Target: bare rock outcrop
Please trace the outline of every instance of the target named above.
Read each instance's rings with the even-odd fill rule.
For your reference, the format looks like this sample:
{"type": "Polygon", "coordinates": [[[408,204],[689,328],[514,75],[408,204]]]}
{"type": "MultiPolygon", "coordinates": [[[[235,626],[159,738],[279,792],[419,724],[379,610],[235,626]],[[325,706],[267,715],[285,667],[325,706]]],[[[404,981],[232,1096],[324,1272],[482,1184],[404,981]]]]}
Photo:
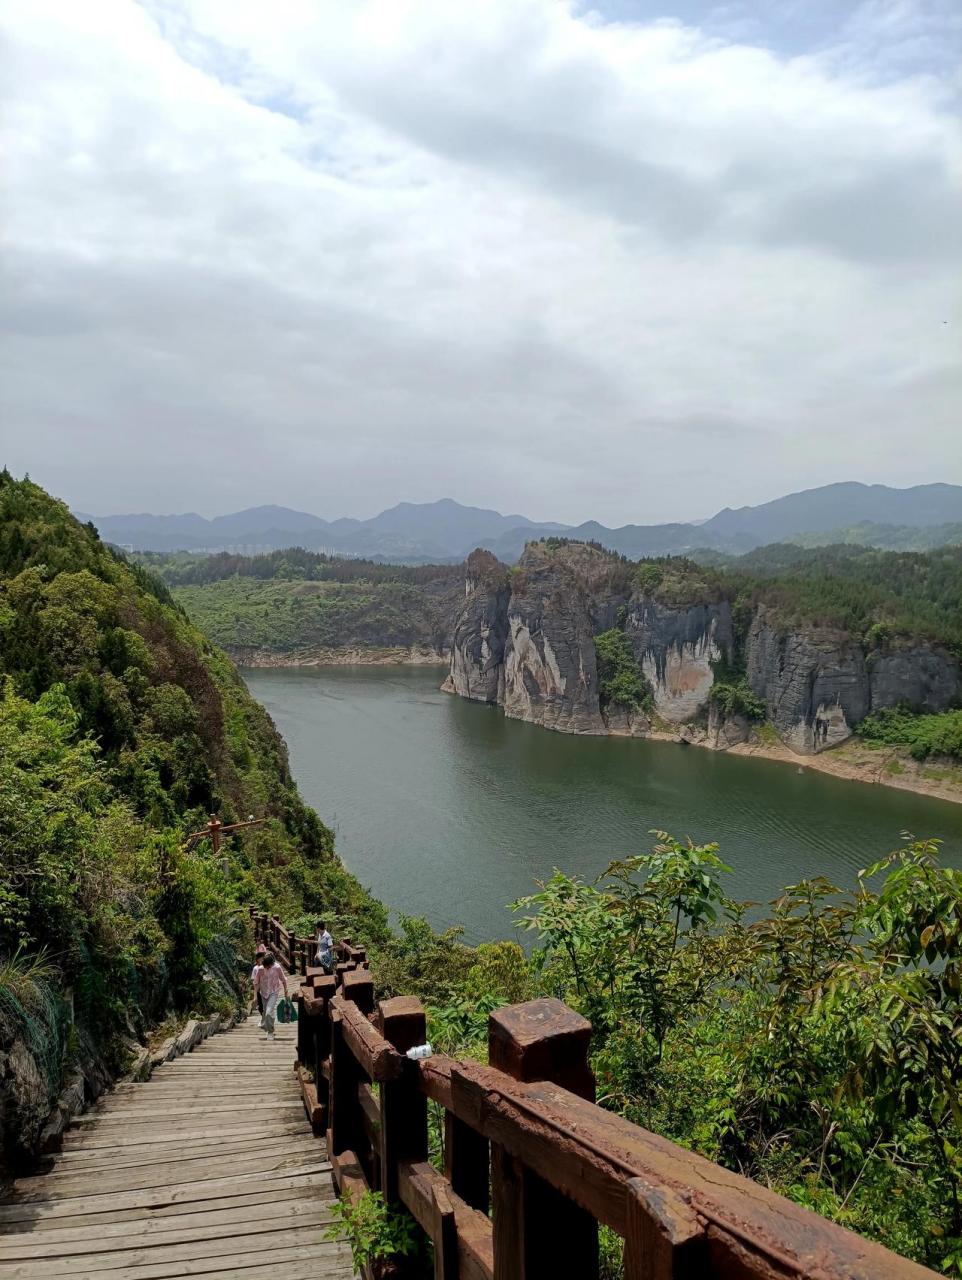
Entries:
{"type": "Polygon", "coordinates": [[[753,691],[766,702],[769,718],[785,744],[800,754],[810,754],[843,741],[870,710],[870,693],[862,648],[846,633],[835,628],[813,627],[802,630],[780,628],[771,620],[765,605],[760,605],[752,622],[746,648],[746,661],[749,683],[753,691]]]}
{"type": "Polygon", "coordinates": [[[504,675],[504,653],[508,630],[507,611],[510,594],[507,569],[489,551],[477,550],[468,558],[463,603],[454,623],[449,674],[443,686],[445,690],[475,701],[494,703],[501,701],[504,675]]]}
{"type": "Polygon", "coordinates": [[[732,624],[730,604],[726,601],[673,609],[646,595],[633,595],[628,610],[625,627],[642,671],[652,687],[656,713],[671,725],[687,722],[705,707],[714,679],[712,664],[732,651],[732,624]]]}
{"type": "Polygon", "coordinates": [[[770,721],[787,746],[805,756],[843,742],[870,712],[903,704],[919,711],[940,711],[962,703],[962,673],[958,659],[936,645],[891,641],[867,655],[861,638],[835,627],[787,622],[761,602],[736,634],[730,600],[719,598],[672,603],[640,587],[633,566],[593,545],[550,540],[529,544],[517,566],[510,570],[485,551],[469,558],[464,598],[453,629],[450,673],[443,687],[462,696],[500,705],[509,716],[566,732],[642,736],[651,731],[652,717],[676,727],[681,737],[721,749],[750,740],[753,726],[745,714],[721,715],[710,699],[719,661],[743,660],[751,690],[764,701],[770,721]],[[601,703],[594,637],[617,626],[629,640],[639,672],[645,676],[653,693],[653,713],[601,703]]]}
{"type": "Polygon", "coordinates": [[[784,742],[799,754],[812,754],[843,741],[851,735],[856,725],[870,713],[901,705],[917,711],[941,711],[957,704],[962,696],[962,672],[956,658],[938,647],[918,644],[865,653],[858,640],[841,629],[824,627],[787,627],[777,625],[764,605],[759,605],[750,629],[746,649],[748,678],[753,691],[765,701],[769,718],[784,742]]]}

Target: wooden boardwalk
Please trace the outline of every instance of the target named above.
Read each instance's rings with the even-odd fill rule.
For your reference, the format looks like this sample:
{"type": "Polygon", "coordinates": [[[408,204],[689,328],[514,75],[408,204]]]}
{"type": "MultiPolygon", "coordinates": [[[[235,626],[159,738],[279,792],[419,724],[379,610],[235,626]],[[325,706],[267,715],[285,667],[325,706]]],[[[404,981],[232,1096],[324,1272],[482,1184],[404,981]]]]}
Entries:
{"type": "Polygon", "coordinates": [[[99,1280],[158,1280],[165,1277],[202,1276],[211,1279],[349,1280],[353,1273],[348,1246],[323,1240],[334,1196],[325,1142],[311,1134],[293,1072],[296,1027],[280,1024],[273,1044],[261,1034],[255,1017],[230,1032],[219,1035],[158,1070],[148,1082],[119,1085],[71,1127],[50,1172],[18,1180],[11,1198],[0,1205],[0,1280],[89,1277],[99,1280]]]}

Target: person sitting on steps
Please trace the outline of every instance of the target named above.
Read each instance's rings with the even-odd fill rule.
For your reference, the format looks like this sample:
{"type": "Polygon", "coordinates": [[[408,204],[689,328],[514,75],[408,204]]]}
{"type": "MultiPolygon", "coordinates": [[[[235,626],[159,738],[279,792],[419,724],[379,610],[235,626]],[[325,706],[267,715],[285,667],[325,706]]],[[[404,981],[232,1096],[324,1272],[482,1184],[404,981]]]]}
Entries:
{"type": "Polygon", "coordinates": [[[286,974],[280,964],[276,962],[274,955],[268,952],[264,955],[260,970],[255,972],[254,984],[255,990],[263,999],[263,1010],[260,1027],[266,1032],[269,1040],[274,1041],[275,1014],[280,993],[282,989],[285,999],[289,998],[286,974]]]}

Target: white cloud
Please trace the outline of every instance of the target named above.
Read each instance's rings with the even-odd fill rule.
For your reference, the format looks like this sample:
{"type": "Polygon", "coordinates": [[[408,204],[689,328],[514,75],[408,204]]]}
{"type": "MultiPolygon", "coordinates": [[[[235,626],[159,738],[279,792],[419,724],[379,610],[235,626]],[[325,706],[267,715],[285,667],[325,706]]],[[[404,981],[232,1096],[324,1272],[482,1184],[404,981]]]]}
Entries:
{"type": "MultiPolygon", "coordinates": [[[[898,72],[909,3],[863,5],[834,42],[794,55],[725,40],[680,22],[615,22],[547,0],[494,0],[465,7],[418,0],[233,0],[105,0],[79,7],[62,0],[7,1],[4,131],[7,168],[4,415],[7,457],[87,510],[225,508],[276,500],[327,514],[366,514],[396,499],[446,495],[547,518],[651,521],[703,513],[831,479],[962,479],[957,368],[962,144],[948,80],[936,58],[923,76],[913,45],[910,71],[898,72]]],[[[911,36],[936,41],[933,8],[911,36]]]]}

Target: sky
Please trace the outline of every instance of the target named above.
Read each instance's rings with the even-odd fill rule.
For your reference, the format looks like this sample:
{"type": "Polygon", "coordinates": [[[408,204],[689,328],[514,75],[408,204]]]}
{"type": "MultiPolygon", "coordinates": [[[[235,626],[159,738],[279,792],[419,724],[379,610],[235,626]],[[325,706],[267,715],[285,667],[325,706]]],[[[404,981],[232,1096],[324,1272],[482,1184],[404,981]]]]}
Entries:
{"type": "Polygon", "coordinates": [[[609,525],[692,518],[839,479],[905,485],[962,479],[962,6],[955,0],[763,0],[717,5],[697,0],[608,0],[597,7],[554,0],[61,0],[0,0],[3,182],[0,198],[0,460],[88,513],[200,511],[204,516],[274,502],[333,518],[442,497],[573,524],[592,518],[609,525]]]}

